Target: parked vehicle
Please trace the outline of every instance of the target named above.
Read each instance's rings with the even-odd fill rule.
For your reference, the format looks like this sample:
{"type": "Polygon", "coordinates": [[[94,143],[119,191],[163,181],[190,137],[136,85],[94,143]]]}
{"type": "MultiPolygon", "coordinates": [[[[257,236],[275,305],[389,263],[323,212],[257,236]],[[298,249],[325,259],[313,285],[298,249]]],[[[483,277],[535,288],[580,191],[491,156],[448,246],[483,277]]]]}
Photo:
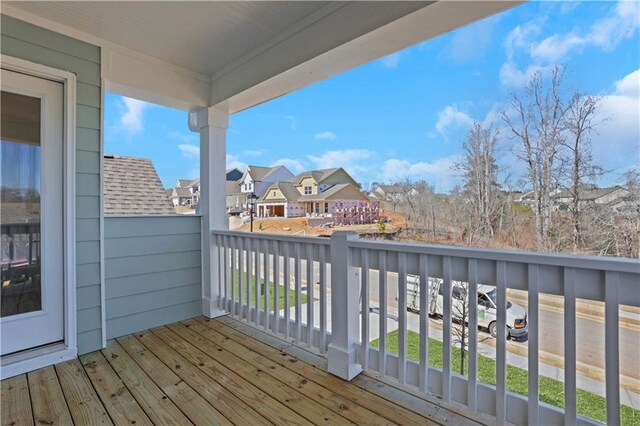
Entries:
{"type": "MultiPolygon", "coordinates": [[[[478,327],[488,330],[493,337],[497,337],[497,310],[496,287],[479,283],[477,293],[478,327]]],[[[507,326],[507,337],[516,338],[524,338],[528,332],[527,314],[525,308],[517,304],[507,300],[506,322],[507,326]]],[[[452,318],[461,321],[464,317],[468,317],[468,298],[467,294],[468,282],[452,281],[452,318]]],[[[443,315],[443,280],[436,278],[429,278],[429,304],[428,311],[429,315],[443,315]]],[[[407,279],[407,309],[416,312],[420,312],[420,276],[408,274],[407,279]]]]}

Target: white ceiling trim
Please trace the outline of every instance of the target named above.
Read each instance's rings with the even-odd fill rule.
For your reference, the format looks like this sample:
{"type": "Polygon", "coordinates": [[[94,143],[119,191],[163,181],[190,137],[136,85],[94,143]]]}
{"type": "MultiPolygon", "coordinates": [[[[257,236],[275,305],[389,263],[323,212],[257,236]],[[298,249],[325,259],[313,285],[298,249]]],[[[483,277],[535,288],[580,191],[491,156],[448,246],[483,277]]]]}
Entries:
{"type": "Polygon", "coordinates": [[[294,91],[363,64],[385,56],[407,47],[411,46],[524,3],[524,0],[467,1],[449,0],[440,0],[402,17],[309,60],[235,94],[229,95],[224,92],[224,85],[217,81],[212,82],[211,103],[224,102],[230,113],[235,113],[294,91]]]}

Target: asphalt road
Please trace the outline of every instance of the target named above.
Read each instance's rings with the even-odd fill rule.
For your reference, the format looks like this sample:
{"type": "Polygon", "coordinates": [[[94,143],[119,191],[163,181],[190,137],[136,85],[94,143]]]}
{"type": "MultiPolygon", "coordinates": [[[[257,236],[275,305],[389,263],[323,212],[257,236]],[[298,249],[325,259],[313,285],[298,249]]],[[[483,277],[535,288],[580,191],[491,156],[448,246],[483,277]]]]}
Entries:
{"type": "MultiPolygon", "coordinates": [[[[577,345],[576,350],[577,362],[603,369],[605,357],[604,332],[604,322],[579,316],[576,320],[577,345]]],[[[564,353],[564,342],[563,313],[553,309],[547,309],[541,302],[540,309],[539,335],[542,336],[539,343],[540,352],[562,357],[564,353]]],[[[620,370],[621,374],[640,381],[640,333],[636,330],[621,325],[619,330],[620,350],[620,370]]],[[[389,273],[387,280],[387,306],[397,311],[398,302],[396,300],[398,276],[394,273],[389,273]]],[[[379,296],[378,271],[370,271],[370,295],[371,305],[378,306],[379,296]]],[[[510,342],[511,345],[520,347],[519,352],[526,352],[527,346],[526,342],[510,342]]],[[[526,304],[518,300],[519,304],[526,308],[526,304]]]]}

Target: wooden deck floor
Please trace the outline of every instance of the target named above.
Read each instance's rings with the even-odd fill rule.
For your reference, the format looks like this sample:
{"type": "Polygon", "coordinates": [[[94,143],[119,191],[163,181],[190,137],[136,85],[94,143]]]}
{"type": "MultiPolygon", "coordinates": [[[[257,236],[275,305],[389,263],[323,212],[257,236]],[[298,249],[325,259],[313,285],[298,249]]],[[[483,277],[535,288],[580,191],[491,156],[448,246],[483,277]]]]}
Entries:
{"type": "Polygon", "coordinates": [[[84,355],[77,359],[2,381],[1,411],[2,425],[39,424],[83,425],[112,424],[200,424],[204,425],[223,424],[249,425],[270,424],[282,425],[305,424],[472,424],[471,420],[363,374],[351,382],[345,382],[325,372],[322,366],[324,359],[230,319],[209,320],[202,317],[123,337],[111,342],[105,350],[84,355]]]}

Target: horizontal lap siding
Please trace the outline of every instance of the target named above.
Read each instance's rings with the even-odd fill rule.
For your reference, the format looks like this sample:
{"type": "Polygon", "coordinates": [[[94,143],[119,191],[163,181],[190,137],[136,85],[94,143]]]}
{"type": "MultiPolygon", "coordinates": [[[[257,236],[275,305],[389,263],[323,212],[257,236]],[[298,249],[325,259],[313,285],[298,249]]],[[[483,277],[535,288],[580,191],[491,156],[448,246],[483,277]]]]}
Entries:
{"type": "Polygon", "coordinates": [[[0,24],[1,37],[1,53],[70,72],[76,74],[76,216],[77,263],[76,270],[78,327],[78,350],[81,354],[101,348],[100,249],[100,167],[101,83],[100,48],[82,41],[35,26],[2,14],[0,24]]]}
{"type": "Polygon", "coordinates": [[[202,300],[200,257],[200,218],[192,216],[136,217],[107,217],[105,219],[105,259],[107,339],[112,338],[200,315],[202,311],[202,300]]]}

